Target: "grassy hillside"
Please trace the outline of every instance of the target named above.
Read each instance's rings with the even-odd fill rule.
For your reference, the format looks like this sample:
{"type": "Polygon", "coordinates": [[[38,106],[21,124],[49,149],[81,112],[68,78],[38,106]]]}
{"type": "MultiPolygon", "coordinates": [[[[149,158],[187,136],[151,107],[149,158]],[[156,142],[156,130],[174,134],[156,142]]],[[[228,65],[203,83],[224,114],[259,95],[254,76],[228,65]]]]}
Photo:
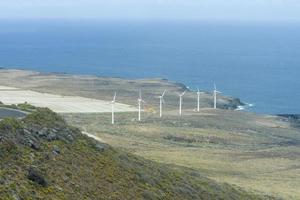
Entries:
{"type": "Polygon", "coordinates": [[[88,132],[93,133],[114,147],[118,148],[157,162],[177,165],[193,169],[214,180],[234,184],[249,190],[254,190],[286,199],[300,199],[300,175],[300,161],[299,157],[300,151],[300,132],[295,123],[286,118],[242,112],[223,110],[202,109],[199,113],[184,111],[184,117],[179,117],[175,111],[165,112],[163,118],[159,118],[157,114],[143,113],[143,121],[140,123],[136,121],[137,113],[116,113],[116,123],[113,127],[110,123],[110,114],[64,115],[71,124],[75,124],[88,132]]]}
{"type": "Polygon", "coordinates": [[[21,120],[7,118],[0,121],[0,200],[17,199],[47,199],[51,200],[62,199],[82,200],[87,199],[190,199],[263,199],[268,197],[256,195],[245,191],[235,186],[215,182],[202,176],[199,172],[180,167],[169,166],[160,164],[116,150],[109,146],[82,135],[78,129],[67,125],[65,121],[59,116],[47,109],[39,109],[21,120]]]}

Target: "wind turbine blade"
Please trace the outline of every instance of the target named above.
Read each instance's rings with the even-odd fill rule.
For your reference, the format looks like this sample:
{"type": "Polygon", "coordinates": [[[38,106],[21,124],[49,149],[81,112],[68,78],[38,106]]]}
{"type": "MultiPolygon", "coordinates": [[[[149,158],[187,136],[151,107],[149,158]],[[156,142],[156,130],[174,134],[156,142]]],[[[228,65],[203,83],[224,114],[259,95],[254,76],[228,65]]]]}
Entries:
{"type": "Polygon", "coordinates": [[[162,103],[165,104],[165,101],[162,97],[162,103]]]}
{"type": "Polygon", "coordinates": [[[114,103],[115,102],[117,93],[115,92],[113,99],[114,103]]]}
{"type": "Polygon", "coordinates": [[[214,90],[217,90],[216,84],[214,82],[214,90]]]}
{"type": "Polygon", "coordinates": [[[139,92],[139,98],[142,99],[142,94],[140,89],[139,92]]]}
{"type": "Polygon", "coordinates": [[[186,93],[186,89],[181,95],[182,96],[186,93]]]}
{"type": "Polygon", "coordinates": [[[165,89],[163,93],[162,92],[162,97],[165,95],[166,91],[165,89]]]}

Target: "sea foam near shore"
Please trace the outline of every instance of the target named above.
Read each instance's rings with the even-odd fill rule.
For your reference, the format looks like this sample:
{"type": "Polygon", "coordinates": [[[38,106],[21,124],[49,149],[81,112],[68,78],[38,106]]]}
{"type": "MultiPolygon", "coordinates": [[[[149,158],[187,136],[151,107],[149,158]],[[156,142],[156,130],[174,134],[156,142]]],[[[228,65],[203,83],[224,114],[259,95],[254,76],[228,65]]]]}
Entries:
{"type": "Polygon", "coordinates": [[[239,106],[235,109],[238,111],[247,110],[252,107],[254,107],[254,104],[249,103],[245,103],[245,105],[241,106],[239,106]]]}

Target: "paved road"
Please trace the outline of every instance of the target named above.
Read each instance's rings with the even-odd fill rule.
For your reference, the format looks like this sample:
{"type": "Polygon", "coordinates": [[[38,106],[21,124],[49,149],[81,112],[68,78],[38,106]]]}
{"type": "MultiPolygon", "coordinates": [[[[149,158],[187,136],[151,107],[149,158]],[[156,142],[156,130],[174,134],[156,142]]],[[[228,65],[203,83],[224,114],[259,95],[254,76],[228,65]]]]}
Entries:
{"type": "Polygon", "coordinates": [[[18,110],[7,108],[0,108],[0,119],[2,119],[6,117],[11,117],[18,118],[26,116],[26,113],[18,110]]]}

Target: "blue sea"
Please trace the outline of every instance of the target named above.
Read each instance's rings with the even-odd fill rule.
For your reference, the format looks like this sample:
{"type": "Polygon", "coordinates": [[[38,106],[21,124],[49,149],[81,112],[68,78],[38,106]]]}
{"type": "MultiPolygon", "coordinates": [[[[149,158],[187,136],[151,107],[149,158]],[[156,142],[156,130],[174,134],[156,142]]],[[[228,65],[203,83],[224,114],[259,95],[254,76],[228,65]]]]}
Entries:
{"type": "Polygon", "coordinates": [[[0,23],[0,66],[10,68],[30,69],[46,72],[64,72],[76,74],[93,74],[101,76],[108,76],[130,78],[160,77],[183,83],[193,89],[198,87],[204,90],[212,90],[214,81],[223,94],[240,98],[242,101],[254,105],[249,110],[255,112],[272,114],[291,113],[300,113],[300,24],[255,24],[204,22],[158,22],[94,21],[2,21],[0,23]]]}

